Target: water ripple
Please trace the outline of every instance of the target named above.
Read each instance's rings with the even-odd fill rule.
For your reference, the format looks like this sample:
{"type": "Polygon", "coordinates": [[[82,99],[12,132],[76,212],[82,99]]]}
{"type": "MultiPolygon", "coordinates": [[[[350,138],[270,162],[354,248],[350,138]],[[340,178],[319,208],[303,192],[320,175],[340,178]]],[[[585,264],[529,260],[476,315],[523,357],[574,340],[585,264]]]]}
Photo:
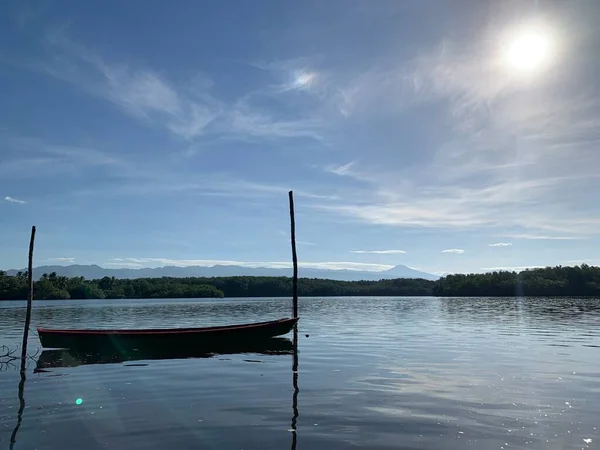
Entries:
{"type": "MultiPolygon", "coordinates": [[[[600,440],[600,302],[596,299],[474,298],[307,298],[301,300],[297,448],[338,450],[357,447],[373,449],[592,449],[600,440]]],[[[157,360],[58,368],[36,374],[29,370],[25,390],[26,406],[16,448],[87,448],[195,448],[218,449],[285,448],[292,446],[292,363],[290,355],[241,355],[185,359],[157,360]]],[[[226,300],[71,301],[35,302],[32,324],[52,327],[136,328],[202,326],[264,320],[291,315],[289,299],[230,299],[226,300]]],[[[6,365],[0,373],[0,446],[6,446],[16,421],[18,368],[6,365]]],[[[24,311],[23,302],[0,302],[0,336],[3,345],[19,345],[24,311]]],[[[34,332],[29,341],[33,352],[39,343],[34,332]]]]}

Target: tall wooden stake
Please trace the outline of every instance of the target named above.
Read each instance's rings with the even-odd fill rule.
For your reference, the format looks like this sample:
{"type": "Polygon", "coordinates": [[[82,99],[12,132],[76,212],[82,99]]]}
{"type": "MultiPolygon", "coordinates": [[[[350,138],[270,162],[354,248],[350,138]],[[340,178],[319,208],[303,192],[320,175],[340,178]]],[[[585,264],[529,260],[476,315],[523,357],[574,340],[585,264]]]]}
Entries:
{"type": "Polygon", "coordinates": [[[291,223],[291,242],[292,248],[293,270],[293,316],[294,318],[298,317],[298,268],[296,248],[295,235],[295,223],[294,208],[293,191],[289,191],[289,196],[290,219],[291,223]]]}
{"type": "Polygon", "coordinates": [[[21,372],[25,371],[27,352],[27,345],[31,316],[32,304],[34,292],[33,269],[33,255],[36,227],[32,226],[29,250],[28,267],[28,274],[29,294],[28,298],[25,322],[22,345],[21,364],[21,372]]]}
{"type": "Polygon", "coordinates": [[[20,380],[18,388],[18,397],[20,405],[17,415],[17,423],[11,435],[10,440],[9,450],[13,450],[16,442],[16,437],[21,425],[26,404],[25,405],[24,391],[26,379],[27,345],[31,315],[32,303],[34,291],[33,286],[33,255],[36,227],[32,226],[29,250],[28,267],[28,271],[29,293],[26,314],[24,331],[22,345],[21,363],[20,372],[20,380]]]}

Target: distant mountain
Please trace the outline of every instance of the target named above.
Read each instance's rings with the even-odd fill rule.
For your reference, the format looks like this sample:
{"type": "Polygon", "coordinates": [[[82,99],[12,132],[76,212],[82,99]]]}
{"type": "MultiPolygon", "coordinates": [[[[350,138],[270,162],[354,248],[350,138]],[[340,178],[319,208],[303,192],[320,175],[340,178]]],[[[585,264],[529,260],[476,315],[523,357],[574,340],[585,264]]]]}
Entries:
{"type": "MultiPolygon", "coordinates": [[[[82,276],[88,279],[98,279],[106,276],[118,278],[126,278],[175,277],[217,277],[240,276],[291,276],[291,268],[279,269],[263,267],[252,268],[239,266],[226,265],[204,266],[190,266],[186,267],[170,266],[155,268],[123,269],[104,268],[97,265],[71,265],[65,266],[49,265],[34,268],[34,278],[39,279],[42,274],[55,272],[59,275],[71,277],[82,276]]],[[[299,268],[299,276],[307,278],[319,278],[346,281],[373,280],[399,278],[422,278],[430,280],[437,280],[438,276],[413,269],[403,265],[398,265],[388,270],[375,272],[367,271],[299,268]]],[[[6,274],[15,275],[19,270],[8,270],[6,274]]],[[[21,269],[24,273],[27,269],[21,269]]]]}

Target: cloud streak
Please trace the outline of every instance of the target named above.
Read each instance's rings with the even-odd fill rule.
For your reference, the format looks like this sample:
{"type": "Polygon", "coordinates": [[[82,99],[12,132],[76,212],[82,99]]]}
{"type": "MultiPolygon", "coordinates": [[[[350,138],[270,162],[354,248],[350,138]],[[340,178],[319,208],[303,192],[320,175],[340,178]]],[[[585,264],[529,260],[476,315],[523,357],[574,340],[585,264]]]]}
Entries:
{"type": "Polygon", "coordinates": [[[461,254],[465,253],[465,250],[463,249],[458,249],[454,248],[452,249],[448,249],[442,250],[442,253],[446,253],[461,254]]]}
{"type": "Polygon", "coordinates": [[[507,247],[512,246],[512,243],[508,242],[499,242],[497,243],[489,244],[490,247],[507,247]]]}
{"type": "Polygon", "coordinates": [[[581,236],[557,236],[538,234],[534,234],[522,233],[520,234],[511,234],[503,235],[503,237],[507,237],[516,239],[537,240],[580,240],[585,238],[581,236]]]}
{"type": "Polygon", "coordinates": [[[403,250],[397,250],[391,249],[389,250],[354,250],[350,251],[350,253],[359,254],[406,254],[407,252],[403,250]]]}
{"type": "Polygon", "coordinates": [[[18,204],[25,204],[27,203],[23,200],[18,199],[13,197],[7,196],[3,198],[6,202],[18,204]]]}
{"type": "MultiPolygon", "coordinates": [[[[196,266],[210,267],[215,265],[234,266],[253,268],[261,267],[287,269],[293,266],[291,262],[266,261],[260,262],[228,260],[207,260],[185,259],[155,258],[115,258],[105,264],[115,266],[121,265],[126,266],[137,264],[144,267],[173,266],[185,267],[196,266]]],[[[376,272],[391,269],[391,265],[368,263],[346,262],[300,262],[299,267],[303,268],[337,270],[347,270],[370,271],[376,272]]]]}
{"type": "Polygon", "coordinates": [[[350,109],[365,121],[372,115],[398,118],[401,113],[431,106],[442,112],[438,129],[446,127],[443,140],[433,148],[423,148],[421,157],[405,157],[409,165],[399,168],[389,164],[390,154],[398,149],[394,146],[383,146],[382,151],[372,150],[368,161],[360,165],[356,162],[325,166],[325,172],[354,179],[359,195],[348,196],[347,201],[323,206],[327,211],[372,224],[396,226],[459,229],[485,229],[490,232],[504,230],[515,236],[540,235],[547,239],[577,239],[596,234],[600,228],[600,213],[588,206],[593,200],[590,189],[599,185],[599,161],[593,149],[600,139],[596,131],[600,125],[600,113],[595,105],[599,99],[596,92],[570,92],[565,68],[558,69],[553,78],[543,77],[532,84],[502,66],[496,57],[497,49],[488,46],[492,39],[474,42],[446,42],[406,62],[386,66],[380,64],[354,78],[342,89],[350,109]]]}
{"type": "MultiPolygon", "coordinates": [[[[250,101],[251,96],[247,95],[232,102],[220,99],[212,91],[213,82],[206,79],[201,83],[196,83],[191,90],[184,84],[175,84],[169,81],[165,75],[150,68],[108,61],[90,49],[71,40],[62,32],[54,32],[45,38],[51,59],[35,66],[49,75],[77,86],[87,93],[109,101],[131,116],[149,125],[159,126],[188,141],[196,141],[208,135],[216,135],[223,138],[248,140],[304,138],[321,140],[322,121],[315,117],[298,116],[284,120],[274,117],[272,113],[256,108],[250,101]]],[[[296,78],[294,89],[304,89],[314,82],[315,74],[307,73],[296,78]]]]}

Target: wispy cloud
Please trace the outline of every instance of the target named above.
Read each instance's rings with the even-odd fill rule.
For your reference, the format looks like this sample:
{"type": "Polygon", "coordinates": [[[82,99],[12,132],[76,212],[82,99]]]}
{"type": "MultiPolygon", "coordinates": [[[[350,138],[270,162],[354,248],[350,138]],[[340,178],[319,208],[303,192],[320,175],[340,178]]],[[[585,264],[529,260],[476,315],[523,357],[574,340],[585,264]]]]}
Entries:
{"type": "Polygon", "coordinates": [[[446,249],[441,251],[443,252],[441,253],[448,253],[461,254],[465,253],[465,250],[463,249],[446,249]]]}
{"type": "Polygon", "coordinates": [[[219,113],[218,102],[196,100],[177,90],[165,77],[151,69],[107,62],[100,55],[68,38],[61,30],[47,36],[46,41],[52,59],[41,64],[41,69],[48,74],[73,84],[91,94],[105,99],[113,103],[132,116],[149,123],[161,124],[174,133],[186,139],[191,139],[202,134],[205,128],[219,113]]]}
{"type": "Polygon", "coordinates": [[[7,196],[3,198],[6,202],[20,204],[25,204],[27,203],[23,200],[18,199],[13,197],[7,196]]]}
{"type": "Polygon", "coordinates": [[[583,264],[594,265],[599,265],[600,263],[600,258],[581,258],[579,259],[573,260],[569,260],[568,259],[567,264],[571,265],[572,264],[579,265],[583,264]]]}
{"type": "Polygon", "coordinates": [[[306,241],[298,241],[296,242],[298,245],[309,246],[316,246],[317,244],[312,242],[306,241]]]}
{"type": "MultiPolygon", "coordinates": [[[[120,187],[128,183],[158,182],[167,172],[164,164],[157,164],[141,159],[120,154],[110,153],[91,146],[69,145],[49,141],[35,137],[9,135],[0,133],[0,145],[4,152],[4,159],[0,163],[0,178],[20,180],[32,178],[39,182],[53,183],[57,186],[63,186],[66,178],[79,178],[84,174],[103,175],[107,184],[103,186],[108,190],[120,187]]],[[[76,194],[83,189],[68,189],[68,195],[76,194]]]]}
{"type": "Polygon", "coordinates": [[[344,164],[340,166],[326,166],[325,170],[334,174],[342,176],[350,176],[354,175],[354,174],[351,169],[356,163],[356,161],[351,161],[351,162],[344,164]]]}
{"type": "Polygon", "coordinates": [[[110,268],[123,268],[140,269],[145,267],[143,263],[138,263],[122,261],[123,262],[106,262],[102,263],[102,266],[107,266],[110,268]]]}
{"type": "MultiPolygon", "coordinates": [[[[110,153],[101,148],[57,143],[34,137],[8,135],[0,133],[0,147],[5,151],[4,158],[0,163],[0,178],[20,180],[31,177],[39,179],[64,181],[65,177],[81,177],[83,173],[103,174],[106,178],[103,183],[67,191],[69,195],[84,196],[96,195],[110,196],[188,193],[196,195],[258,199],[287,196],[289,186],[258,181],[251,181],[242,177],[223,173],[209,173],[199,178],[197,172],[191,172],[180,165],[149,159],[132,154],[122,154],[110,153]]],[[[331,201],[340,199],[327,189],[313,186],[309,189],[294,189],[296,197],[322,201],[331,201]]],[[[22,201],[8,196],[5,201],[15,200],[15,204],[22,201]]]]}
{"type": "MultiPolygon", "coordinates": [[[[157,258],[113,258],[112,260],[103,264],[115,266],[130,266],[133,264],[139,264],[145,267],[170,266],[188,267],[193,266],[201,266],[208,267],[217,265],[230,266],[237,266],[254,268],[258,267],[275,268],[292,268],[292,262],[265,261],[261,262],[226,260],[208,260],[157,258]]],[[[348,262],[300,262],[299,267],[318,269],[341,270],[380,271],[391,269],[392,265],[366,263],[348,262]]]]}
{"type": "Polygon", "coordinates": [[[67,263],[73,263],[75,262],[75,258],[73,257],[55,257],[53,258],[49,258],[48,261],[62,262],[67,263]]]}
{"type": "Polygon", "coordinates": [[[581,236],[554,236],[550,235],[534,234],[523,233],[519,234],[506,234],[502,236],[516,239],[542,240],[580,240],[585,238],[581,236]]]}
{"type": "MultiPolygon", "coordinates": [[[[148,124],[160,126],[188,141],[194,141],[208,134],[218,135],[225,139],[243,139],[247,140],[266,139],[304,138],[322,140],[320,130],[324,123],[316,117],[299,116],[281,119],[266,111],[255,107],[250,101],[251,96],[247,95],[232,102],[217,98],[212,89],[214,83],[203,74],[201,83],[192,83],[192,88],[186,83],[176,84],[168,80],[166,75],[150,68],[108,61],[92,50],[71,40],[64,32],[60,31],[47,36],[46,40],[51,59],[35,66],[48,74],[75,85],[92,95],[102,98],[114,104],[133,117],[148,124]]],[[[299,72],[295,77],[293,89],[303,89],[314,83],[317,74],[310,72],[299,72]]]]}
{"type": "Polygon", "coordinates": [[[251,141],[257,138],[269,139],[292,138],[310,138],[319,141],[323,139],[319,131],[322,126],[321,120],[309,117],[292,120],[279,120],[266,113],[253,110],[244,104],[238,104],[227,113],[227,121],[222,123],[220,127],[224,133],[233,132],[235,137],[251,141]]]}
{"type": "Polygon", "coordinates": [[[461,229],[516,230],[513,235],[568,236],[579,238],[599,233],[600,213],[588,206],[592,201],[590,188],[599,184],[599,160],[593,150],[599,139],[595,131],[600,125],[596,93],[567,92],[555,88],[565,82],[565,72],[559,71],[553,79],[542,77],[533,85],[507,69],[497,60],[497,49],[488,47],[492,39],[466,43],[447,42],[408,61],[387,66],[380,64],[354,78],[343,90],[350,108],[357,114],[364,113],[364,120],[374,114],[397,118],[400,113],[424,105],[433,106],[442,113],[444,124],[448,126],[443,142],[433,149],[424,149],[422,158],[405,158],[409,164],[401,169],[389,163],[389,154],[395,151],[395,146],[373,149],[367,162],[325,166],[325,172],[353,178],[362,184],[360,195],[348,196],[347,201],[321,206],[326,210],[373,224],[461,229]]]}
{"type": "Polygon", "coordinates": [[[507,247],[512,246],[512,243],[508,242],[499,242],[497,243],[489,244],[490,247],[507,247]]]}
{"type": "Polygon", "coordinates": [[[298,91],[319,97],[326,95],[329,85],[328,75],[322,70],[315,68],[315,65],[319,65],[319,61],[313,58],[307,58],[305,57],[280,60],[268,62],[255,62],[250,65],[266,72],[275,80],[275,84],[263,89],[259,94],[285,93],[288,92],[298,91]]]}
{"type": "Polygon", "coordinates": [[[315,71],[304,69],[300,69],[292,71],[290,79],[285,85],[284,83],[284,89],[289,90],[309,90],[318,82],[319,74],[315,71]]]}
{"type": "Polygon", "coordinates": [[[392,249],[388,250],[356,250],[350,251],[350,253],[361,254],[403,254],[407,253],[406,251],[402,250],[397,250],[392,249]]]}

